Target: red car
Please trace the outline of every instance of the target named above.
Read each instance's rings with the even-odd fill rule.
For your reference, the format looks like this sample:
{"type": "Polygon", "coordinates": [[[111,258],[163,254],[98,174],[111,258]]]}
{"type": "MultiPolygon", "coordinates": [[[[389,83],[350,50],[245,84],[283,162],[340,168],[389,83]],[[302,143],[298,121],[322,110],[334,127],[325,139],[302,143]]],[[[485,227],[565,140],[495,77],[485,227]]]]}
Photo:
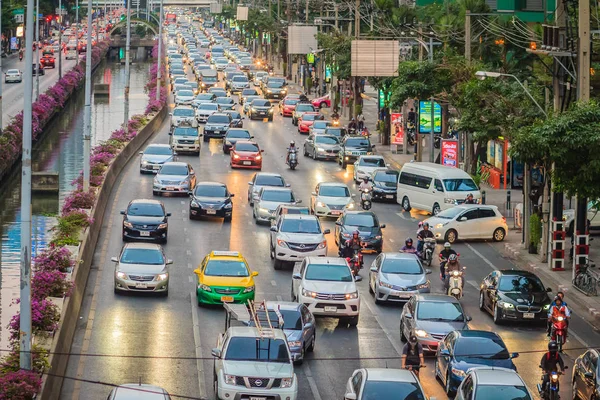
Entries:
{"type": "Polygon", "coordinates": [[[281,102],[279,106],[280,110],[280,114],[284,117],[291,117],[295,108],[296,104],[300,101],[296,98],[291,98],[285,97],[281,102]]]}
{"type": "Polygon", "coordinates": [[[55,59],[53,56],[46,54],[48,55],[44,55],[40,60],[40,65],[44,68],[48,67],[55,68],[55,59]]]}
{"type": "Polygon", "coordinates": [[[331,106],[331,101],[328,95],[322,97],[313,99],[311,102],[314,107],[317,108],[330,108],[331,106]]]}
{"type": "Polygon", "coordinates": [[[252,141],[244,140],[240,140],[235,143],[230,152],[230,166],[233,168],[262,169],[262,152],[265,152],[259,148],[258,144],[252,141]]]}
{"type": "Polygon", "coordinates": [[[313,124],[315,120],[323,120],[324,116],[319,113],[304,113],[300,119],[299,118],[298,127],[298,132],[302,134],[309,134],[310,128],[313,124]]]}

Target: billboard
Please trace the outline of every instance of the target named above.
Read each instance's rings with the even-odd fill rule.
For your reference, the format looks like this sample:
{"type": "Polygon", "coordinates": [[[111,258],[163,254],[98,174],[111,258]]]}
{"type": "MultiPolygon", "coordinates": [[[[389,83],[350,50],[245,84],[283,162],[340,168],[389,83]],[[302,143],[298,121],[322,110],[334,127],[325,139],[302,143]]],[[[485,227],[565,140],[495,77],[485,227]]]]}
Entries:
{"type": "Polygon", "coordinates": [[[210,13],[213,14],[220,14],[222,11],[222,5],[221,3],[213,2],[211,3],[210,4],[210,13]]]}
{"type": "MultiPolygon", "coordinates": [[[[431,101],[419,101],[419,133],[423,134],[427,134],[431,133],[432,122],[431,119],[431,101]]],[[[435,127],[434,133],[441,133],[442,118],[441,107],[439,103],[435,102],[434,111],[434,115],[435,127]]]]}
{"type": "Polygon", "coordinates": [[[392,145],[404,145],[404,131],[402,113],[391,113],[391,122],[390,126],[391,130],[390,137],[392,145]]]}
{"type": "Polygon", "coordinates": [[[400,51],[399,42],[392,40],[353,40],[351,44],[351,76],[362,76],[369,77],[384,76],[389,77],[398,75],[397,71],[399,63],[400,51]]]}
{"type": "Polygon", "coordinates": [[[318,27],[314,26],[295,26],[293,25],[288,27],[288,54],[305,54],[314,53],[318,48],[316,36],[318,27]]]}
{"type": "Polygon", "coordinates": [[[236,19],[239,21],[247,21],[248,19],[248,7],[242,6],[237,6],[237,14],[236,19]]]}
{"type": "Polygon", "coordinates": [[[442,165],[447,166],[454,167],[458,167],[458,140],[444,139],[441,144],[441,155],[442,165]]]}

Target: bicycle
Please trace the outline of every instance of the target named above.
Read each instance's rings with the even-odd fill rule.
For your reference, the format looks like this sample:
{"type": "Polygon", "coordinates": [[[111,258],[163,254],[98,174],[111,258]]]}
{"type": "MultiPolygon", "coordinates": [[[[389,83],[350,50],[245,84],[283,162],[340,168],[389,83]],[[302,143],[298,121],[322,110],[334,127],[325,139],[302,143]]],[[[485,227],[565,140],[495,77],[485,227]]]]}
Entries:
{"type": "Polygon", "coordinates": [[[581,291],[585,294],[589,296],[596,296],[597,294],[598,278],[594,275],[592,275],[589,271],[590,268],[595,268],[595,264],[587,264],[580,267],[578,272],[573,281],[574,287],[581,291]]]}

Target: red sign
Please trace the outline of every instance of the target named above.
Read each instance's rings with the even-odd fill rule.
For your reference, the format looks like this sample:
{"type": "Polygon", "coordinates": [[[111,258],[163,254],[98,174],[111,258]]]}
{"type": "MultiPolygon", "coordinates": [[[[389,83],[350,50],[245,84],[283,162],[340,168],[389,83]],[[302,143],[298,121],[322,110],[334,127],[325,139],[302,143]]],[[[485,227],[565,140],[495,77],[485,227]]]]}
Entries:
{"type": "Polygon", "coordinates": [[[404,135],[403,118],[401,113],[391,113],[391,145],[404,145],[404,135]]]}
{"type": "Polygon", "coordinates": [[[458,166],[458,140],[442,140],[441,147],[441,153],[442,165],[447,166],[454,167],[458,166]]]}

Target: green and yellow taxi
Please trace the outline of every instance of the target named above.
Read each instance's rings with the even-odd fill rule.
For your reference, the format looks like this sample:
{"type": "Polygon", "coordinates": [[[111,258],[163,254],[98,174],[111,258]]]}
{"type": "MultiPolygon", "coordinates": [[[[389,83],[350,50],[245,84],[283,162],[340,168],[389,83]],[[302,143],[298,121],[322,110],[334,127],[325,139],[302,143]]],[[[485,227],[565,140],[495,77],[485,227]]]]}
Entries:
{"type": "Polygon", "coordinates": [[[259,273],[255,271],[251,271],[245,258],[238,251],[213,251],[206,256],[199,267],[193,272],[198,276],[197,287],[197,297],[198,305],[207,304],[238,303],[245,303],[249,300],[254,300],[255,296],[255,285],[254,278],[259,273]]]}

